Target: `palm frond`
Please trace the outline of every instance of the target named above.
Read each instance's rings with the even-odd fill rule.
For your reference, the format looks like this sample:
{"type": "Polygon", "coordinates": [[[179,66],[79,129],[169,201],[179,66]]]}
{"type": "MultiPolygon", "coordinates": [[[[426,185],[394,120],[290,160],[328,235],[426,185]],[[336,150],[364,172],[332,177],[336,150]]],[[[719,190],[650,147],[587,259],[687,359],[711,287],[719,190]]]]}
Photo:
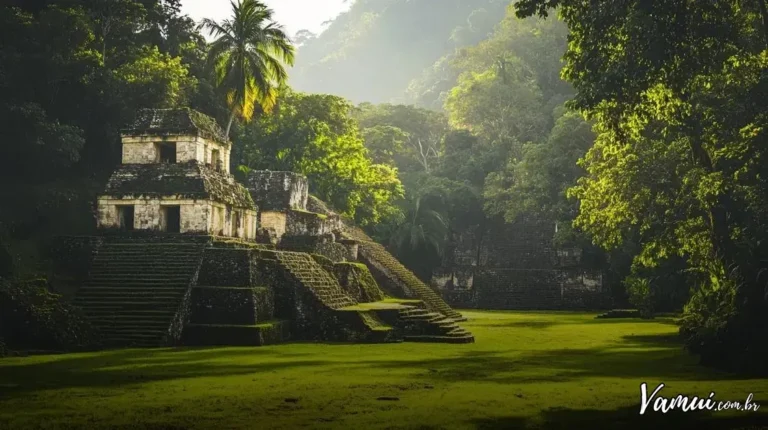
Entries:
{"type": "Polygon", "coordinates": [[[284,85],[288,78],[285,64],[293,66],[295,50],[283,27],[273,21],[273,11],[262,2],[254,0],[231,0],[232,18],[219,23],[206,19],[200,25],[218,38],[210,46],[207,63],[214,72],[217,85],[226,88],[227,100],[231,110],[246,122],[251,119],[257,107],[267,113],[275,107],[279,88],[284,85]]]}

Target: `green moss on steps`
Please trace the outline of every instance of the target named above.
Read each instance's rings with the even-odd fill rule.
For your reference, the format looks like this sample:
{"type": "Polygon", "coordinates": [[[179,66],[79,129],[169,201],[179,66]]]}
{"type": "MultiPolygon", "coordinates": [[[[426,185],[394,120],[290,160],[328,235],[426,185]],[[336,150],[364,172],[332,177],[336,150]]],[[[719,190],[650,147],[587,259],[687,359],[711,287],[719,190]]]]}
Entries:
{"type": "Polygon", "coordinates": [[[295,213],[311,217],[313,216],[318,218],[319,219],[324,220],[328,218],[328,216],[324,214],[320,213],[313,212],[305,210],[294,208],[295,209],[290,209],[295,213]]]}
{"type": "Polygon", "coordinates": [[[191,313],[191,322],[201,324],[226,324],[249,325],[272,319],[274,315],[274,300],[271,288],[261,287],[220,287],[199,286],[192,288],[191,313]]]}
{"type": "Polygon", "coordinates": [[[356,263],[335,263],[332,269],[334,274],[347,293],[354,297],[360,302],[374,302],[382,300],[385,296],[368,269],[364,264],[356,263]]]}
{"type": "Polygon", "coordinates": [[[372,272],[376,271],[379,283],[387,283],[390,289],[401,294],[422,300],[429,309],[455,319],[462,319],[461,315],[450,307],[438,294],[420,280],[396,259],[379,243],[368,241],[360,241],[359,248],[359,257],[369,268],[372,272]]]}
{"type": "Polygon", "coordinates": [[[259,346],[283,342],[290,339],[290,322],[283,320],[274,320],[259,324],[249,325],[205,324],[188,324],[184,331],[183,340],[184,345],[217,345],[240,346],[259,346]]]}
{"type": "Polygon", "coordinates": [[[80,307],[102,336],[104,344],[110,346],[161,346],[176,343],[180,337],[183,324],[187,317],[189,301],[190,287],[199,269],[204,243],[176,242],[167,239],[163,242],[144,242],[114,237],[102,244],[92,262],[89,277],[75,296],[74,304],[80,307]]]}

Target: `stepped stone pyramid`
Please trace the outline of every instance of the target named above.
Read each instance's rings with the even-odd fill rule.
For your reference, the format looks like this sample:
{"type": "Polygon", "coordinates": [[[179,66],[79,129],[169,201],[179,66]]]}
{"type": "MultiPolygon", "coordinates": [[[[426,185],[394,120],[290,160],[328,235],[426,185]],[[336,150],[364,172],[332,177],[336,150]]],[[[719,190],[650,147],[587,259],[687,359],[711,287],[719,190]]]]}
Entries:
{"type": "Polygon", "coordinates": [[[58,255],[65,260],[59,277],[77,287],[73,303],[81,308],[99,332],[104,347],[187,345],[261,345],[293,340],[376,342],[406,341],[460,343],[474,342],[474,337],[456,324],[464,318],[380,246],[309,193],[306,177],[291,172],[251,171],[245,185],[238,184],[228,171],[230,145],[213,120],[189,109],[140,111],[134,124],[123,133],[123,164],[115,171],[99,201],[98,235],[60,238],[58,255]]]}

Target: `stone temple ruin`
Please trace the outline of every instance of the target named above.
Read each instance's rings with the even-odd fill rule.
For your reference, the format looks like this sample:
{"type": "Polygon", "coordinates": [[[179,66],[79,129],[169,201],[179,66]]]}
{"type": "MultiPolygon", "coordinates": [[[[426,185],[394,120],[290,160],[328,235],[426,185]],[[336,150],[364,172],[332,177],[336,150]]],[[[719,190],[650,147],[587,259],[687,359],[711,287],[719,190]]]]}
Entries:
{"type": "Polygon", "coordinates": [[[562,310],[611,308],[612,304],[611,296],[603,280],[603,275],[600,271],[585,269],[580,249],[564,249],[554,246],[552,239],[556,231],[556,223],[537,220],[523,219],[513,223],[495,222],[490,224],[484,232],[470,231],[459,232],[455,234],[445,252],[442,266],[433,272],[431,283],[450,304],[464,308],[562,310]]]}
{"type": "Polygon", "coordinates": [[[75,290],[73,303],[81,308],[99,332],[105,346],[222,345],[261,345],[290,340],[311,340],[377,342],[413,341],[463,343],[475,341],[472,335],[456,324],[464,319],[433,290],[418,279],[382,247],[308,193],[307,177],[289,172],[256,171],[249,174],[246,185],[241,185],[229,174],[230,143],[213,119],[188,109],[148,110],[139,112],[136,122],[122,134],[123,162],[112,175],[103,194],[98,197],[97,235],[61,237],[54,254],[59,257],[56,281],[75,290]]]}

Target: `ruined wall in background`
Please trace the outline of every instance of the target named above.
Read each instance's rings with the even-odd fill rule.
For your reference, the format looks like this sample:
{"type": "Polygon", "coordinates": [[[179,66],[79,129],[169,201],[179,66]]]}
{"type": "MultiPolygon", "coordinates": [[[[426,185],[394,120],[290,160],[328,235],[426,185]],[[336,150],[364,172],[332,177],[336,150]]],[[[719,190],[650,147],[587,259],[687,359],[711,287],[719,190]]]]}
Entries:
{"type": "Polygon", "coordinates": [[[432,286],[439,290],[448,303],[456,307],[491,309],[540,309],[545,310],[568,309],[601,309],[611,306],[609,293],[603,290],[602,273],[586,270],[580,266],[580,249],[556,249],[551,241],[555,232],[555,224],[528,220],[509,224],[496,223],[481,235],[476,231],[466,231],[455,235],[446,249],[443,266],[433,272],[432,286]]]}
{"type": "Polygon", "coordinates": [[[260,209],[272,211],[286,211],[290,209],[306,210],[308,195],[308,182],[306,176],[292,172],[282,171],[267,171],[253,171],[248,174],[246,186],[250,192],[254,201],[260,209]]]}

